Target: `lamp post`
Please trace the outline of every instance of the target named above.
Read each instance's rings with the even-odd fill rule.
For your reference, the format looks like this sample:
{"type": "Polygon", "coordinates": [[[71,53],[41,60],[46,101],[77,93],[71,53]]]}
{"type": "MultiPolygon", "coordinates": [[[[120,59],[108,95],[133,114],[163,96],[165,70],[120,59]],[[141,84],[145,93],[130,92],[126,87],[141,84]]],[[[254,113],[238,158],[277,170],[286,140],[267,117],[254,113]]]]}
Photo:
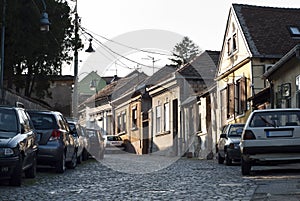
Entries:
{"type": "Polygon", "coordinates": [[[75,117],[75,119],[78,115],[78,48],[78,43],[79,37],[78,32],[79,28],[78,19],[77,4],[77,0],[75,0],[75,36],[75,40],[74,57],[74,79],[73,104],[73,117],[75,117]]]}
{"type": "MultiPolygon", "coordinates": [[[[75,0],[75,10],[74,8],[75,16],[75,39],[74,58],[74,77],[73,102],[73,117],[75,117],[75,119],[78,115],[78,54],[79,44],[78,46],[79,36],[78,32],[79,30],[79,22],[78,24],[79,19],[77,9],[77,0],[75,0]]],[[[96,51],[92,48],[92,36],[89,34],[91,37],[91,38],[89,41],[89,47],[85,52],[91,53],[96,51]]]]}
{"type": "MultiPolygon", "coordinates": [[[[6,19],[6,0],[3,0],[2,19],[2,23],[1,40],[1,44],[0,71],[0,81],[1,99],[1,103],[4,103],[4,77],[5,51],[5,37],[6,19]]],[[[40,20],[40,29],[42,32],[46,32],[49,31],[50,21],[49,23],[48,15],[46,11],[46,4],[44,0],[41,0],[43,5],[43,11],[40,20]]]]}

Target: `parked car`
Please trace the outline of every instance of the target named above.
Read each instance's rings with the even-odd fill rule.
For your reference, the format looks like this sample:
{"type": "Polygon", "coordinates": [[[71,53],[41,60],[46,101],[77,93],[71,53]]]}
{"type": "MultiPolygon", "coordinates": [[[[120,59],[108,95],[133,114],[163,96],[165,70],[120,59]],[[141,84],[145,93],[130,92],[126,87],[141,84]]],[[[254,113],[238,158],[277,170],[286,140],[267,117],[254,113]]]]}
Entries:
{"type": "Polygon", "coordinates": [[[88,159],[87,142],[88,144],[85,134],[84,128],[74,121],[70,120],[67,120],[68,123],[71,131],[73,132],[73,136],[75,140],[77,149],[77,163],[79,163],[79,164],[83,161],[87,160],[88,159]]]}
{"type": "Polygon", "coordinates": [[[105,138],[105,144],[106,148],[111,147],[123,148],[124,146],[124,144],[122,138],[120,136],[112,135],[107,135],[103,138],[105,138]]]}
{"type": "Polygon", "coordinates": [[[275,109],[257,110],[252,112],[247,121],[243,132],[240,146],[242,155],[241,166],[241,171],[243,175],[250,175],[251,167],[258,164],[271,163],[292,163],[300,161],[300,109],[294,109],[275,109]]]}
{"type": "Polygon", "coordinates": [[[54,111],[32,111],[28,111],[34,126],[37,131],[38,135],[40,136],[39,145],[38,157],[37,158],[38,164],[45,165],[50,165],[55,167],[57,173],[63,173],[67,167],[73,169],[77,166],[77,150],[74,138],[70,130],[69,126],[64,117],[60,112],[54,111]]]}
{"type": "Polygon", "coordinates": [[[36,175],[36,165],[38,145],[37,140],[37,135],[35,131],[29,116],[23,108],[17,107],[9,107],[1,106],[0,109],[0,178],[9,178],[10,185],[15,186],[20,186],[23,170],[27,178],[34,178],[36,175]]]}
{"type": "Polygon", "coordinates": [[[100,131],[96,129],[88,128],[85,129],[86,135],[88,139],[87,149],[90,155],[95,158],[98,159],[103,159],[104,157],[104,153],[105,147],[104,142],[104,138],[100,131]]]}
{"type": "Polygon", "coordinates": [[[105,153],[108,154],[112,154],[117,153],[117,154],[123,151],[125,151],[125,144],[123,140],[120,136],[114,135],[106,135],[104,136],[105,140],[105,153]]]}
{"type": "Polygon", "coordinates": [[[218,164],[223,164],[225,159],[225,164],[227,165],[231,165],[233,160],[234,161],[240,161],[241,157],[240,147],[239,146],[242,132],[245,125],[246,124],[229,124],[225,126],[224,126],[221,133],[220,138],[217,144],[218,160],[218,164]]]}

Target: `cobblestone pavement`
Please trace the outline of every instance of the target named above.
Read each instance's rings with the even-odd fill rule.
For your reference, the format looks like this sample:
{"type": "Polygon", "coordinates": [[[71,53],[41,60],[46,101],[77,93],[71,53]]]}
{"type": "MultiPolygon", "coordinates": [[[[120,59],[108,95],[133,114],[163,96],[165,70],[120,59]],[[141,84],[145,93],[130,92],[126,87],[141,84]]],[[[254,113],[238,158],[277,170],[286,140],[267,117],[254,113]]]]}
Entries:
{"type": "Polygon", "coordinates": [[[68,170],[63,174],[57,174],[53,171],[43,169],[39,171],[36,179],[24,179],[22,187],[13,187],[9,186],[3,181],[0,182],[0,200],[57,200],[121,200],[198,200],[213,201],[217,200],[221,201],[234,200],[251,200],[253,194],[257,186],[254,180],[250,178],[240,176],[240,165],[232,166],[219,165],[215,160],[203,160],[182,158],[178,160],[173,158],[154,156],[135,156],[124,154],[119,154],[115,155],[106,155],[102,163],[93,160],[89,160],[77,166],[76,170],[68,170]]]}

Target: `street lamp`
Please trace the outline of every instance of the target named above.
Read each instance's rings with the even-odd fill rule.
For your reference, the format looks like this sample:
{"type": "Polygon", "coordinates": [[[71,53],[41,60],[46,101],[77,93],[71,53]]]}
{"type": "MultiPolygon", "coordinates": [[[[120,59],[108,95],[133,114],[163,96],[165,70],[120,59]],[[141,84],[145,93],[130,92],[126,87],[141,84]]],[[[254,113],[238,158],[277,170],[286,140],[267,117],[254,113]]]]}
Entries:
{"type": "MultiPolygon", "coordinates": [[[[0,81],[1,99],[2,104],[4,101],[4,92],[3,88],[4,74],[4,70],[5,50],[4,46],[5,42],[5,31],[6,25],[5,27],[6,22],[6,18],[5,20],[6,14],[6,0],[3,0],[2,17],[2,22],[1,41],[1,45],[0,70],[0,81]]],[[[46,32],[49,31],[50,21],[49,23],[48,15],[46,11],[46,4],[44,0],[41,0],[43,5],[43,11],[40,20],[40,29],[42,32],[46,32]]]]}

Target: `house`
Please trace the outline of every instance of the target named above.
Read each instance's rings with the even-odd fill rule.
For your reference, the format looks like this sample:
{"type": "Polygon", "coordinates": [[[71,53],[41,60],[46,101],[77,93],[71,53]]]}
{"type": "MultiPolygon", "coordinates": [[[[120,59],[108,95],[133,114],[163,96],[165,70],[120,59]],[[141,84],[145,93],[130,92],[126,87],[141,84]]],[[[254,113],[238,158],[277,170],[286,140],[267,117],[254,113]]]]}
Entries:
{"type": "Polygon", "coordinates": [[[146,117],[143,114],[147,113],[148,111],[147,105],[145,101],[142,101],[143,95],[143,90],[143,83],[148,77],[145,73],[137,71],[133,71],[128,75],[123,78],[118,80],[113,92],[111,96],[111,101],[110,103],[112,107],[114,115],[114,123],[115,134],[122,137],[123,140],[126,140],[126,143],[130,143],[130,146],[134,148],[133,150],[129,150],[137,154],[147,153],[148,148],[147,145],[147,139],[146,139],[148,135],[143,128],[143,122],[146,117]],[[142,146],[145,145],[145,147],[142,146]]]}
{"type": "Polygon", "coordinates": [[[146,90],[149,95],[151,99],[151,104],[152,108],[150,109],[148,114],[149,120],[150,153],[160,155],[176,156],[181,155],[185,153],[187,141],[184,137],[180,135],[180,112],[179,108],[180,100],[179,101],[180,95],[180,83],[178,82],[183,82],[178,73],[176,73],[177,67],[172,65],[166,65],[153,74],[152,76],[148,78],[145,84],[147,86],[146,90]]]}
{"type": "MultiPolygon", "coordinates": [[[[298,44],[293,48],[277,62],[270,68],[263,75],[266,80],[270,83],[270,87],[268,89],[270,92],[270,103],[272,108],[300,108],[300,45],[298,44]]],[[[300,38],[300,31],[299,36],[300,38]]]]}
{"type": "MultiPolygon", "coordinates": [[[[79,80],[77,87],[78,85],[78,95],[79,103],[81,103],[99,91],[108,84],[106,80],[99,75],[98,75],[96,71],[90,71],[92,72],[86,73],[88,75],[84,76],[81,80],[79,80]]],[[[85,72],[84,72],[80,74],[84,74],[85,72]]]]}
{"type": "Polygon", "coordinates": [[[244,123],[253,109],[270,107],[269,83],[262,78],[263,74],[280,59],[292,48],[300,42],[299,32],[300,22],[300,9],[288,8],[280,8],[266,7],[238,4],[233,4],[230,9],[223,41],[216,78],[217,92],[218,117],[217,120],[217,129],[219,132],[225,124],[232,123],[244,123]]]}
{"type": "Polygon", "coordinates": [[[117,84],[117,80],[107,85],[96,94],[95,94],[89,98],[79,105],[79,124],[85,127],[97,128],[104,132],[103,133],[103,134],[112,135],[115,133],[114,130],[114,120],[112,107],[111,102],[111,98],[114,90],[117,84]]]}
{"type": "Polygon", "coordinates": [[[187,151],[191,153],[196,157],[203,158],[210,158],[215,148],[216,140],[214,131],[216,114],[215,115],[216,101],[215,84],[214,80],[219,58],[219,51],[210,51],[206,50],[188,64],[179,69],[178,71],[187,81],[194,92],[185,100],[180,104],[182,118],[181,125],[183,136],[189,136],[194,138],[187,151]]]}

